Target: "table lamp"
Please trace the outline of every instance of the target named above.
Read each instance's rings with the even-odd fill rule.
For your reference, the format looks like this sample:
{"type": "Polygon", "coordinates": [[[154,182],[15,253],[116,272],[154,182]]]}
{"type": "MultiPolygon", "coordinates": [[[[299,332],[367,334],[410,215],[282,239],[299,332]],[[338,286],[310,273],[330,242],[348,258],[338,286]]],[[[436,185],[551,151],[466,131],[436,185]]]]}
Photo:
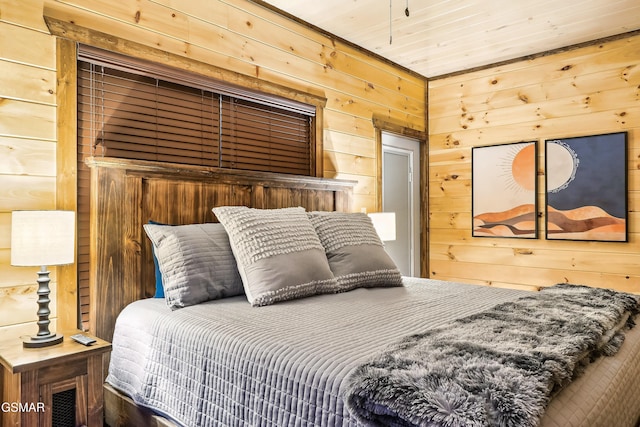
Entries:
{"type": "Polygon", "coordinates": [[[34,336],[23,337],[23,346],[28,348],[49,346],[62,342],[64,336],[49,332],[50,319],[49,300],[49,273],[46,266],[54,266],[74,263],[75,247],[75,211],[63,211],[49,210],[47,211],[12,211],[11,241],[11,266],[41,266],[37,279],[38,287],[38,333],[34,336]]]}

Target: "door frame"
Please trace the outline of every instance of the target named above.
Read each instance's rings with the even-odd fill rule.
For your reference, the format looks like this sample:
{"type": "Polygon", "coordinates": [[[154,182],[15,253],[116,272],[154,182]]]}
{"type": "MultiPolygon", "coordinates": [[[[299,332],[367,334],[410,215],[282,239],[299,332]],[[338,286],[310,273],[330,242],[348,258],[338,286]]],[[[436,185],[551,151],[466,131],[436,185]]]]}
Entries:
{"type": "Polygon", "coordinates": [[[409,128],[400,123],[392,121],[387,117],[378,117],[374,115],[373,122],[375,131],[377,172],[376,187],[376,204],[378,212],[382,210],[382,132],[390,133],[418,140],[419,141],[420,187],[420,198],[419,202],[420,210],[420,234],[419,243],[420,261],[419,272],[415,273],[421,277],[429,277],[429,260],[428,249],[429,241],[428,216],[428,137],[426,132],[409,128]]]}

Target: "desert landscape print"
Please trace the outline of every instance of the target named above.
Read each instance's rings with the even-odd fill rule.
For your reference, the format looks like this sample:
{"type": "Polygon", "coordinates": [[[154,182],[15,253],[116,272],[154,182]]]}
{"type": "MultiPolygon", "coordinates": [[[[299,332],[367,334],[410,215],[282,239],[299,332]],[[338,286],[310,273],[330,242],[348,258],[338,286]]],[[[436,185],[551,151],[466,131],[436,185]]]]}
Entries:
{"type": "Polygon", "coordinates": [[[473,237],[502,237],[537,238],[536,201],[536,165],[537,151],[535,142],[516,143],[479,147],[474,147],[472,151],[472,215],[473,219],[472,232],[473,237]]]}
{"type": "Polygon", "coordinates": [[[626,233],[626,221],[612,216],[600,208],[593,206],[588,206],[566,211],[561,211],[557,210],[552,207],[547,207],[547,232],[548,238],[553,238],[553,234],[562,234],[564,238],[574,240],[604,240],[608,241],[619,240],[624,240],[626,233]]]}
{"type": "Polygon", "coordinates": [[[561,240],[615,241],[623,242],[627,241],[627,229],[626,132],[592,136],[549,140],[545,144],[546,210],[546,238],[561,240]]]}
{"type": "Polygon", "coordinates": [[[512,209],[502,212],[492,212],[476,215],[473,222],[474,232],[474,236],[497,237],[528,237],[535,236],[536,228],[536,216],[535,207],[532,203],[531,205],[522,205],[512,209]]]}

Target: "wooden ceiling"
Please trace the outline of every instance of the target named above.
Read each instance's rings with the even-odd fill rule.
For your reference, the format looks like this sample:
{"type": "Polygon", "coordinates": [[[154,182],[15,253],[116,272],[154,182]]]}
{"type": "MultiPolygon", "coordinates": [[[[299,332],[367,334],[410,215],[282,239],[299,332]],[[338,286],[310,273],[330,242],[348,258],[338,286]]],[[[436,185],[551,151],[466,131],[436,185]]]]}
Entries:
{"type": "Polygon", "coordinates": [[[341,38],[351,42],[429,78],[445,75],[528,56],[633,31],[640,29],[640,0],[372,0],[265,0],[257,2],[270,5],[341,38]],[[408,6],[409,16],[404,13],[408,6]]]}

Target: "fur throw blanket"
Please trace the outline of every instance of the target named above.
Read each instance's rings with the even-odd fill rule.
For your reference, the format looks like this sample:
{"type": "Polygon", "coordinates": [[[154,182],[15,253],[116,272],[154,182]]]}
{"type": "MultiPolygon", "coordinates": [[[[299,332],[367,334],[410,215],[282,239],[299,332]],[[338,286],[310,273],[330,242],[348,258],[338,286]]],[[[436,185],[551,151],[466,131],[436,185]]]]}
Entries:
{"type": "Polygon", "coordinates": [[[634,325],[633,320],[640,310],[637,297],[610,290],[563,284],[551,287],[509,303],[504,303],[486,311],[457,320],[450,326],[407,337],[391,348],[351,372],[347,378],[345,400],[348,409],[359,421],[367,425],[402,426],[509,426],[520,427],[537,425],[551,397],[580,373],[586,365],[599,356],[616,354],[624,340],[624,331],[634,325]]]}

